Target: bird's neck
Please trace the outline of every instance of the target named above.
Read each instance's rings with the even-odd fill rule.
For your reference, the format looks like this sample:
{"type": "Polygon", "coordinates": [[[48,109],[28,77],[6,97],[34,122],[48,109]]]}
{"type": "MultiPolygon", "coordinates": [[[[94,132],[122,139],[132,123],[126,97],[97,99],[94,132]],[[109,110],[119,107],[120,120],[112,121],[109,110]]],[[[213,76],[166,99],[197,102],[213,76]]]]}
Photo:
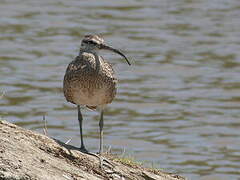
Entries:
{"type": "Polygon", "coordinates": [[[92,54],[96,56],[98,56],[98,51],[94,49],[85,49],[87,48],[84,49],[80,48],[79,55],[83,54],[84,53],[88,53],[92,54]]]}

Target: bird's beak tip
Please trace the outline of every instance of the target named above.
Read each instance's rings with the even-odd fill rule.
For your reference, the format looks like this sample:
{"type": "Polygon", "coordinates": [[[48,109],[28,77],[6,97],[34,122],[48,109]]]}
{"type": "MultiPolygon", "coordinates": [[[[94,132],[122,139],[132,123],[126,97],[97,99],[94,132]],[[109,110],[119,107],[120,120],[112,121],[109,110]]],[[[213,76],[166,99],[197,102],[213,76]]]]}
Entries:
{"type": "Polygon", "coordinates": [[[126,59],[124,60],[126,60],[128,65],[130,66],[131,64],[128,60],[126,56],[121,52],[120,51],[109,46],[105,44],[102,44],[100,47],[100,49],[103,49],[112,51],[120,55],[126,59]]]}

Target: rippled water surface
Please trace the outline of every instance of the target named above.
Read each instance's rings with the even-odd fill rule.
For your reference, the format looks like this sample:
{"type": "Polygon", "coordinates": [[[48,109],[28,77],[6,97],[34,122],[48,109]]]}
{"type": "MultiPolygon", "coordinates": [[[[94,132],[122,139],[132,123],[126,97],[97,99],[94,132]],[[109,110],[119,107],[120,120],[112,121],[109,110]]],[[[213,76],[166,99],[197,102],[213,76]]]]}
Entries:
{"type": "MultiPolygon", "coordinates": [[[[71,145],[79,146],[79,133],[76,107],[66,102],[62,92],[62,81],[67,64],[77,55],[81,39],[85,34],[94,33],[101,34],[109,44],[122,50],[129,58],[133,64],[130,68],[119,56],[109,53],[101,54],[113,64],[120,80],[117,97],[112,104],[108,106],[105,117],[105,149],[111,146],[112,152],[117,153],[124,151],[140,161],[144,161],[147,166],[152,166],[183,175],[190,179],[213,180],[240,179],[240,38],[240,0],[165,0],[159,1],[149,0],[110,1],[44,0],[40,1],[34,0],[0,0],[0,91],[2,95],[0,102],[0,113],[2,118],[20,125],[26,128],[42,132],[43,125],[42,120],[45,114],[48,125],[48,134],[65,142],[72,137],[71,145]]],[[[98,151],[98,124],[99,112],[84,110],[84,132],[86,146],[92,151],[98,151]]]]}

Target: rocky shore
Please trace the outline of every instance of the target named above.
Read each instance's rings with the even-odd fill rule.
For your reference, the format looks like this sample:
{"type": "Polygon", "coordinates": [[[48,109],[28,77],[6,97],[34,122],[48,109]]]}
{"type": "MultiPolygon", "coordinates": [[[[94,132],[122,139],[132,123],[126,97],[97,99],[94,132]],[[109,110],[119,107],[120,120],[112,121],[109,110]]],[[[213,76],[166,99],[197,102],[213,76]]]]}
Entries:
{"type": "Polygon", "coordinates": [[[152,169],[144,168],[139,165],[130,163],[125,163],[117,158],[109,154],[103,155],[104,160],[101,167],[100,164],[99,157],[80,152],[76,147],[74,147],[66,144],[54,139],[52,139],[46,136],[20,127],[5,121],[0,121],[0,179],[3,180],[101,180],[99,179],[128,180],[184,180],[184,178],[178,175],[164,172],[152,169]]]}

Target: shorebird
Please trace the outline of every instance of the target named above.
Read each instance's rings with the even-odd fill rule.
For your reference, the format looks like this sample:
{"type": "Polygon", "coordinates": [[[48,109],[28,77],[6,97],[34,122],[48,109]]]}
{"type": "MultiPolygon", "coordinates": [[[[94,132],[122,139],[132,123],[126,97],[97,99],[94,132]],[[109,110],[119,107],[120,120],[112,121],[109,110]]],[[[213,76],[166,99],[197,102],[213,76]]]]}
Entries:
{"type": "Polygon", "coordinates": [[[118,54],[122,56],[126,61],[130,65],[131,65],[126,56],[118,50],[111,47],[105,44],[103,38],[97,35],[85,35],[82,41],[80,49],[79,54],[68,66],[64,77],[63,86],[64,95],[67,101],[77,105],[78,113],[78,117],[80,132],[81,145],[80,149],[84,152],[88,152],[84,145],[83,139],[82,124],[83,118],[81,112],[81,107],[87,106],[85,107],[95,110],[100,108],[100,119],[99,123],[100,135],[100,141],[99,154],[101,154],[103,149],[103,128],[104,122],[103,118],[104,110],[106,105],[112,102],[116,94],[116,90],[117,80],[115,73],[110,63],[109,63],[97,54],[99,50],[108,50],[118,54]]]}

